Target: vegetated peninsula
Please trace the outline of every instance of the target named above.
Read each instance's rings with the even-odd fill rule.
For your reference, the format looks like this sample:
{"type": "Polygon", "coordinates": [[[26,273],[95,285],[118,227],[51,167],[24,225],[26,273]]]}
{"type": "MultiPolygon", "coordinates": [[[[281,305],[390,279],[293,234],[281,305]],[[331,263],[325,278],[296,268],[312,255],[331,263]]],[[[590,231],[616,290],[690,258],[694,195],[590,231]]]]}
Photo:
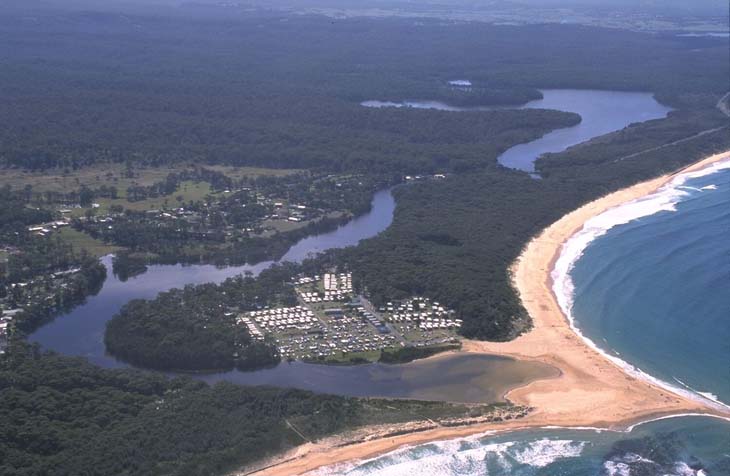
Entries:
{"type": "Polygon", "coordinates": [[[237,368],[246,369],[276,365],[280,360],[279,350],[268,336],[258,341],[245,326],[236,325],[236,320],[239,312],[256,308],[258,302],[283,305],[294,303],[295,299],[291,288],[282,284],[290,279],[291,270],[282,266],[268,269],[256,279],[242,276],[230,279],[218,286],[211,284],[175,289],[161,294],[152,301],[137,300],[127,303],[118,315],[109,322],[105,336],[105,344],[110,353],[136,365],[150,368],[170,370],[216,370],[237,368]]]}
{"type": "Polygon", "coordinates": [[[105,346],[111,354],[135,365],[155,369],[184,371],[251,370],[273,366],[284,359],[326,364],[356,364],[372,362],[403,363],[460,347],[457,332],[463,321],[438,303],[420,297],[376,308],[362,295],[355,293],[351,273],[324,272],[320,275],[308,276],[301,271],[306,268],[315,269],[316,262],[309,262],[305,266],[288,263],[267,268],[258,277],[240,276],[228,279],[219,285],[205,284],[177,289],[162,293],[152,300],[133,300],[108,322],[105,334],[105,346]]]}

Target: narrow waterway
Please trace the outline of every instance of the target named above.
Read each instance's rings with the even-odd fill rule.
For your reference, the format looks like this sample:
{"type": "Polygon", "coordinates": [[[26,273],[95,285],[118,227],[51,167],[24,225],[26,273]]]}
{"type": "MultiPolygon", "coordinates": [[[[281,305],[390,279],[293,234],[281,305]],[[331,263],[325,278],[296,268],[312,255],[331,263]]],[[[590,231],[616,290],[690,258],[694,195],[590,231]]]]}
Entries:
{"type": "MultiPolygon", "coordinates": [[[[354,366],[334,366],[309,364],[301,362],[284,362],[273,368],[247,372],[236,370],[217,373],[189,374],[196,378],[211,383],[223,381],[249,385],[271,385],[352,396],[373,396],[473,402],[500,402],[506,392],[536,379],[554,375],[555,370],[548,366],[501,357],[467,354],[459,354],[400,365],[369,364],[354,366]]],[[[130,367],[107,353],[103,341],[106,324],[124,304],[133,299],[151,299],[161,292],[186,285],[221,281],[244,272],[259,273],[275,262],[267,261],[252,265],[221,268],[209,265],[153,265],[140,275],[123,282],[111,273],[112,263],[110,255],[102,260],[109,272],[101,292],[68,314],[60,316],[31,335],[30,340],[64,354],[83,356],[96,365],[108,368],[130,367]]],[[[391,191],[385,190],[374,195],[371,211],[331,232],[305,238],[293,245],[280,261],[300,262],[308,256],[331,249],[356,245],[359,241],[376,235],[388,227],[392,221],[395,204],[391,191]]]]}
{"type": "MultiPolygon", "coordinates": [[[[512,147],[499,156],[498,160],[503,166],[534,173],[534,161],[543,154],[561,152],[570,147],[608,133],[623,129],[631,124],[666,117],[671,108],[658,103],[652,94],[643,92],[628,92],[596,90],[547,89],[541,91],[543,98],[529,102],[514,109],[551,109],[579,114],[582,120],[578,125],[549,132],[539,139],[512,147]]],[[[473,107],[469,108],[452,106],[438,101],[416,100],[397,102],[372,100],[361,103],[364,107],[408,107],[422,109],[435,109],[454,112],[475,111],[506,108],[473,107]]]]}
{"type": "MultiPolygon", "coordinates": [[[[151,299],[161,292],[191,284],[199,284],[212,282],[219,283],[230,277],[249,272],[255,275],[272,265],[275,261],[266,261],[251,265],[220,267],[209,265],[151,265],[145,273],[122,282],[112,273],[111,257],[107,256],[101,260],[107,268],[107,278],[99,294],[88,299],[86,303],[40,328],[28,338],[32,341],[40,343],[43,348],[51,349],[64,354],[84,356],[94,363],[104,367],[127,366],[106,353],[103,338],[106,323],[115,315],[124,304],[134,299],[151,299]]],[[[331,232],[305,238],[294,244],[279,261],[300,262],[308,256],[330,249],[356,245],[362,239],[373,237],[388,227],[392,221],[395,203],[390,190],[383,190],[374,195],[370,212],[353,220],[331,232]]]]}

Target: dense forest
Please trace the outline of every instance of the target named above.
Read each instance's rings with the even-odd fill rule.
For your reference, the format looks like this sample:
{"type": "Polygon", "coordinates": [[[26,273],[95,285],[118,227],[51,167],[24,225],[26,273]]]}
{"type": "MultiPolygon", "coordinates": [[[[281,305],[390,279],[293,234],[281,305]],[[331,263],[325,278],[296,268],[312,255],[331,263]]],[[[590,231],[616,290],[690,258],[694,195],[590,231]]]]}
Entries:
{"type": "Polygon", "coordinates": [[[723,41],[705,44],[692,39],[565,25],[523,27],[385,19],[351,19],[332,22],[329,18],[310,16],[291,18],[272,13],[246,14],[222,10],[195,20],[180,10],[174,20],[153,14],[62,13],[10,14],[0,20],[0,37],[6,47],[1,56],[7,66],[0,81],[4,113],[0,120],[1,161],[7,165],[36,168],[75,167],[106,160],[155,164],[185,160],[200,163],[222,163],[336,170],[423,172],[438,170],[469,170],[489,163],[489,157],[510,145],[577,120],[572,116],[552,111],[492,111],[463,114],[429,111],[361,108],[361,100],[443,99],[449,79],[470,78],[475,84],[475,96],[512,91],[518,104],[534,96],[524,91],[539,88],[594,88],[653,91],[674,106],[695,105],[724,92],[728,69],[723,41]]]}
{"type": "Polygon", "coordinates": [[[500,407],[486,405],[468,406],[429,402],[358,399],[315,394],[305,391],[259,387],[242,387],[226,383],[211,386],[189,379],[169,379],[163,376],[132,370],[114,371],[100,369],[81,359],[44,354],[26,344],[19,344],[7,355],[0,358],[0,473],[7,476],[56,475],[153,475],[206,476],[225,473],[305,442],[289,425],[310,440],[368,424],[487,415],[500,407]]]}
{"type": "MultiPolygon", "coordinates": [[[[0,165],[7,169],[74,169],[112,163],[151,166],[182,163],[247,165],[388,176],[449,172],[447,180],[418,182],[396,189],[396,219],[387,231],[355,248],[333,252],[304,266],[343,263],[376,303],[416,294],[431,297],[456,310],[465,336],[483,339],[510,339],[531,325],[510,283],[509,267],[529,239],[562,214],[611,190],[681,167],[712,152],[729,149],[728,119],[714,108],[728,87],[727,41],[565,25],[518,26],[403,19],[339,19],[226,9],[126,12],[28,10],[22,5],[0,17],[1,64],[0,165]],[[522,104],[547,87],[653,91],[659,100],[677,109],[667,120],[646,122],[537,161],[542,180],[498,166],[495,159],[506,148],[580,121],[576,115],[554,111],[501,109],[455,113],[427,110],[360,107],[361,100],[437,99],[464,106],[522,104]],[[464,78],[474,82],[470,91],[449,88],[447,81],[464,78]],[[693,140],[686,137],[713,130],[693,140]]],[[[9,475],[74,474],[215,475],[304,442],[288,425],[292,424],[310,440],[367,423],[405,421],[424,414],[464,414],[464,407],[416,402],[381,402],[316,395],[300,391],[204,384],[134,371],[101,371],[82,360],[44,354],[15,340],[0,363],[0,473],[9,475]]],[[[245,332],[231,332],[227,306],[253,309],[265,302],[289,303],[293,295],[282,283],[296,268],[284,266],[263,275],[166,293],[157,300],[132,302],[110,322],[105,342],[114,354],[144,367],[193,369],[257,365],[277,361],[268,343],[253,343],[245,332]]],[[[9,256],[3,279],[20,280],[86,260],[89,282],[79,281],[80,298],[97,289],[104,268],[56,240],[31,237],[26,227],[53,218],[30,204],[32,189],[0,191],[0,239],[9,256]]],[[[262,244],[247,241],[219,261],[283,252],[296,234],[262,244]]],[[[127,277],[145,268],[141,257],[122,253],[114,264],[127,277]]],[[[184,176],[150,187],[127,190],[135,200],[161,194],[184,176]]],[[[28,329],[61,311],[53,297],[28,329]]],[[[120,191],[81,189],[78,201],[111,196],[120,191]]],[[[385,357],[397,361],[412,357],[404,353],[385,357]]],[[[140,231],[137,243],[151,238],[140,231]]]]}
{"type": "Polygon", "coordinates": [[[219,285],[207,284],[162,292],[155,300],[135,300],[126,304],[116,316],[109,321],[105,335],[105,344],[110,353],[135,365],[164,370],[226,370],[234,368],[251,369],[275,365],[281,360],[274,342],[254,340],[245,326],[235,324],[238,313],[253,310],[270,305],[292,306],[297,302],[294,290],[290,284],[295,266],[272,266],[257,277],[243,276],[228,279],[219,285]]]}

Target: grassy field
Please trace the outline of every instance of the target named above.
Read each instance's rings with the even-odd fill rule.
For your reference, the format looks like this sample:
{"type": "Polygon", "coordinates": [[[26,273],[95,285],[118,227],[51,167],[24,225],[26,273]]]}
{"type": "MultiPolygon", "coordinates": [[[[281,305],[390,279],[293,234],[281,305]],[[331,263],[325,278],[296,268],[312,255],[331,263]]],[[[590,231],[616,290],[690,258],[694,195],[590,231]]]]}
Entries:
{"type": "Polygon", "coordinates": [[[238,167],[230,166],[214,165],[212,166],[206,166],[206,168],[220,172],[234,179],[240,179],[245,177],[273,176],[278,177],[290,175],[297,173],[302,173],[307,171],[299,169],[274,169],[255,167],[238,167]]]}
{"type": "MultiPolygon", "coordinates": [[[[125,165],[112,163],[96,165],[76,170],[61,170],[57,169],[40,172],[32,172],[14,169],[5,169],[0,171],[0,186],[10,185],[13,189],[22,189],[29,185],[37,192],[51,191],[56,192],[66,192],[77,189],[83,184],[93,189],[103,185],[117,187],[120,198],[126,198],[126,189],[131,186],[148,186],[165,179],[170,173],[182,171],[189,168],[192,164],[182,164],[172,167],[144,168],[134,168],[132,177],[128,177],[125,165]]],[[[246,176],[250,177],[265,176],[282,176],[300,172],[292,169],[272,169],[248,167],[216,166],[209,166],[210,169],[219,171],[236,180],[246,176]]]]}
{"type": "MultiPolygon", "coordinates": [[[[207,195],[216,196],[225,196],[226,192],[213,192],[207,182],[200,182],[184,181],[175,193],[169,195],[131,202],[128,201],[124,198],[111,199],[105,198],[100,198],[95,201],[100,205],[96,210],[98,214],[104,214],[110,211],[111,206],[118,205],[126,209],[138,211],[154,210],[164,208],[176,208],[181,206],[190,201],[195,201],[204,199],[207,195]]],[[[89,208],[75,208],[71,210],[71,216],[78,217],[84,216],[86,212],[89,208]]]]}
{"type": "Polygon", "coordinates": [[[42,172],[34,172],[12,169],[5,169],[0,172],[0,186],[9,185],[16,189],[21,189],[29,185],[37,192],[51,191],[56,192],[66,192],[77,189],[83,184],[91,188],[96,188],[103,185],[117,187],[120,197],[125,197],[127,188],[134,185],[147,186],[165,179],[169,173],[181,170],[184,167],[169,168],[165,167],[134,170],[134,177],[125,177],[125,167],[121,164],[105,164],[88,167],[78,170],[65,171],[56,169],[42,172]]]}
{"type": "Polygon", "coordinates": [[[360,361],[366,363],[363,361],[372,362],[377,362],[381,355],[381,350],[373,350],[375,351],[345,353],[339,352],[332,355],[323,360],[312,360],[315,362],[331,365],[350,365],[354,361],[360,361]]]}
{"type": "MultiPolygon", "coordinates": [[[[181,206],[189,201],[194,201],[201,200],[208,195],[225,195],[223,192],[219,193],[212,192],[209,184],[205,182],[195,182],[187,181],[182,183],[176,192],[166,196],[151,198],[134,202],[130,202],[123,198],[111,199],[101,198],[96,201],[100,206],[97,210],[101,213],[107,213],[112,205],[119,205],[126,209],[141,211],[181,206]]],[[[83,216],[86,209],[75,209],[71,212],[76,216],[83,216]]]]}
{"type": "Polygon", "coordinates": [[[262,226],[265,228],[271,228],[271,230],[261,233],[261,236],[266,237],[273,235],[276,232],[282,233],[295,230],[303,227],[309,224],[309,221],[293,222],[283,219],[269,219],[262,222],[262,226]]]}
{"type": "Polygon", "coordinates": [[[74,247],[74,249],[84,249],[94,256],[98,256],[100,257],[118,251],[120,248],[116,246],[106,244],[82,232],[81,232],[68,227],[62,229],[58,232],[60,236],[74,247]]]}

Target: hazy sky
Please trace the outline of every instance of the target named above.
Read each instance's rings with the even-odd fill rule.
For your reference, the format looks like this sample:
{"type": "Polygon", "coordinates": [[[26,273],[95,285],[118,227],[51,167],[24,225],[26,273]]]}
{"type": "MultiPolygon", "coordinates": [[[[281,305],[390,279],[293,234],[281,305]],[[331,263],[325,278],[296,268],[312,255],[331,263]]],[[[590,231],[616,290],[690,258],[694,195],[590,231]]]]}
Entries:
{"type": "Polygon", "coordinates": [[[621,7],[619,6],[654,8],[654,9],[673,8],[687,10],[713,10],[721,14],[727,13],[728,9],[728,0],[511,0],[520,3],[526,3],[538,5],[577,5],[598,6],[621,7]]]}
{"type": "Polygon", "coordinates": [[[70,6],[93,7],[105,7],[115,3],[141,6],[195,4],[226,4],[255,5],[261,7],[269,5],[306,8],[311,7],[320,7],[357,9],[398,7],[398,9],[407,10],[409,5],[416,9],[420,10],[429,5],[441,7],[453,6],[463,11],[471,8],[482,9],[498,5],[502,10],[512,4],[542,7],[608,7],[615,11],[624,8],[632,10],[654,11],[658,13],[683,11],[689,14],[710,14],[725,17],[728,13],[728,0],[0,0],[0,4],[30,7],[32,5],[52,5],[56,7],[70,6]]]}

